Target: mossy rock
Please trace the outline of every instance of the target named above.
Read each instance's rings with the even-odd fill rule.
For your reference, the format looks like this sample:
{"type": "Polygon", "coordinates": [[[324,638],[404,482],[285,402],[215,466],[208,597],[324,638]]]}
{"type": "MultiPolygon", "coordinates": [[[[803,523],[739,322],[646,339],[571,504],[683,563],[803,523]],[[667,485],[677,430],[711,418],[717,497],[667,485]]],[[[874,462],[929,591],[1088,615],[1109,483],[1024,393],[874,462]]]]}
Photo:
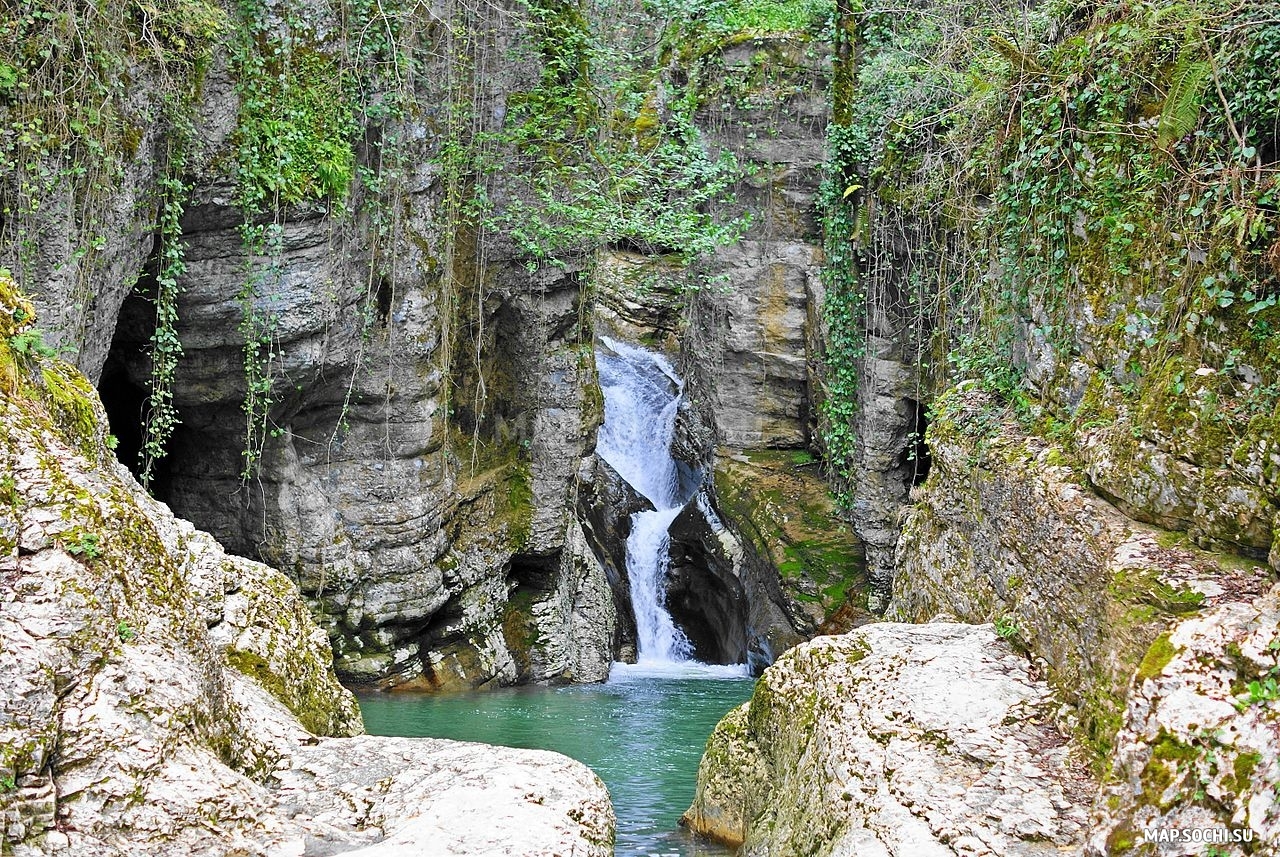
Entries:
{"type": "MultiPolygon", "coordinates": [[[[862,544],[838,513],[828,487],[820,475],[815,459],[806,449],[748,451],[742,454],[720,454],[717,459],[715,487],[718,506],[750,541],[760,556],[773,562],[786,593],[795,601],[816,605],[824,620],[818,624],[829,624],[840,613],[842,625],[852,625],[863,608],[867,584],[862,544]]],[[[831,632],[849,629],[831,627],[831,632]]]]}

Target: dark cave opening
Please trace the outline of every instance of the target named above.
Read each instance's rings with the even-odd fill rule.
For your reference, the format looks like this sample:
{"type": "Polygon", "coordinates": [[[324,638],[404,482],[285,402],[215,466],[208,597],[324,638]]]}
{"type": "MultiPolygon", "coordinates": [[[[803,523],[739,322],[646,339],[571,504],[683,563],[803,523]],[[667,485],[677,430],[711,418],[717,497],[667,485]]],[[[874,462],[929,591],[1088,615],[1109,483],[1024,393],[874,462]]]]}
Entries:
{"type": "Polygon", "coordinates": [[[931,456],[925,437],[928,426],[927,407],[922,403],[910,398],[904,400],[909,412],[909,428],[906,446],[900,455],[898,465],[910,475],[910,487],[920,486],[926,481],[931,465],[931,456]]]}
{"type": "Polygon", "coordinates": [[[393,295],[393,287],[389,277],[383,276],[378,279],[375,295],[376,309],[378,322],[381,327],[387,327],[391,318],[393,295]]]}
{"type": "Polygon", "coordinates": [[[522,683],[531,680],[540,665],[541,653],[537,651],[540,635],[534,606],[549,596],[555,586],[560,557],[557,552],[544,556],[520,554],[513,556],[510,562],[508,578],[509,594],[502,616],[501,630],[508,649],[516,665],[518,680],[522,683]]]}
{"type": "MultiPolygon", "coordinates": [[[[107,415],[111,434],[116,438],[115,456],[140,481],[142,474],[142,454],[145,441],[145,424],[150,392],[150,368],[149,345],[155,329],[155,311],[153,301],[146,296],[155,292],[155,278],[145,271],[136,288],[127,297],[121,309],[112,342],[97,389],[107,415]]],[[[154,465],[150,488],[153,495],[163,500],[170,475],[167,457],[163,458],[154,465]]],[[[173,437],[167,445],[172,448],[173,437]]]]}
{"type": "Polygon", "coordinates": [[[107,414],[110,430],[117,440],[115,451],[117,457],[138,479],[141,475],[141,453],[143,442],[142,426],[148,395],[148,391],[133,382],[122,364],[109,358],[98,386],[98,392],[107,414]]]}

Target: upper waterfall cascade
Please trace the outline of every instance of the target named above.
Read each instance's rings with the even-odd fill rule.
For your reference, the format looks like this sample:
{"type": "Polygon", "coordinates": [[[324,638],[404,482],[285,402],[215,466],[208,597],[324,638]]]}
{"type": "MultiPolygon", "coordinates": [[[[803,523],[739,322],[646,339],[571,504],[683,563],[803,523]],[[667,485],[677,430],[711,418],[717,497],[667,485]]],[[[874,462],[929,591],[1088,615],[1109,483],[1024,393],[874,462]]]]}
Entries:
{"type": "Polygon", "coordinates": [[[596,357],[605,406],[605,419],[598,436],[597,453],[640,494],[651,502],[655,509],[633,513],[626,549],[626,564],[637,629],[638,657],[641,663],[677,663],[689,661],[693,648],[685,634],[676,626],[665,604],[665,580],[669,566],[669,526],[692,495],[682,492],[677,465],[670,452],[683,384],[668,360],[647,350],[602,337],[604,348],[596,357]]]}

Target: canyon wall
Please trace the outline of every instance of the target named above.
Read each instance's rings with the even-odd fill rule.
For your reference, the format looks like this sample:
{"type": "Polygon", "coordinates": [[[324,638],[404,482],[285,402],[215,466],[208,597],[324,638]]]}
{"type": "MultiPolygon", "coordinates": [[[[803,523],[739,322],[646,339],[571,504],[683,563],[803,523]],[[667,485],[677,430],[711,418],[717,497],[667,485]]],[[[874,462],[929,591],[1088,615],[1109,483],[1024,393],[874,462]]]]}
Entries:
{"type": "Polygon", "coordinates": [[[907,625],[898,642],[904,658],[929,657],[931,638],[956,627],[986,641],[968,664],[984,669],[1011,645],[1051,704],[1001,723],[1046,728],[1037,756],[1058,766],[1034,778],[1042,786],[1065,774],[1076,786],[1040,806],[1073,815],[1072,827],[1045,825],[1027,841],[1016,841],[1033,815],[1007,816],[1027,795],[1012,775],[983,793],[984,822],[956,821],[966,809],[943,794],[917,795],[914,784],[945,781],[955,749],[971,742],[926,715],[934,692],[960,699],[985,677],[929,681],[931,663],[881,677],[876,627],[798,647],[767,673],[751,705],[725,719],[708,746],[689,825],[758,854],[837,853],[848,846],[884,854],[1165,853],[1146,833],[1156,829],[1208,827],[1226,831],[1231,841],[1173,847],[1173,853],[1246,854],[1276,847],[1273,753],[1275,638],[1277,406],[1280,230],[1276,212],[1277,153],[1274,54],[1280,31],[1261,9],[1206,3],[980,9],[967,4],[840,7],[836,31],[826,242],[818,438],[867,552],[872,607],[907,625]],[[914,741],[929,745],[917,777],[914,741]],[[869,751],[852,752],[866,732],[869,751]]]}
{"type": "Polygon", "coordinates": [[[267,855],[322,847],[387,855],[437,853],[442,842],[455,854],[488,854],[496,847],[534,855],[568,850],[600,855],[612,852],[613,815],[604,786],[586,767],[561,756],[454,743],[365,737],[356,701],[334,676],[330,645],[292,582],[273,568],[232,555],[142,491],[111,451],[106,420],[87,379],[68,363],[22,346],[33,341],[33,307],[0,275],[0,387],[6,431],[0,443],[0,575],[6,588],[0,611],[1,676],[6,690],[0,700],[0,840],[6,853],[267,855]],[[481,828],[474,822],[476,807],[486,807],[481,828]]]}
{"type": "Polygon", "coordinates": [[[4,144],[15,165],[0,189],[8,206],[0,257],[38,306],[46,334],[99,386],[123,460],[163,500],[236,553],[272,564],[297,582],[333,643],[339,675],[349,682],[445,689],[534,681],[600,681],[612,660],[634,649],[618,544],[627,526],[600,528],[589,510],[611,492],[592,449],[603,411],[593,369],[597,328],[670,350],[689,379],[682,456],[708,475],[701,502],[712,512],[683,550],[672,585],[688,623],[708,622],[713,588],[750,614],[752,659],[765,662],[858,600],[859,544],[839,521],[798,536],[774,522],[789,547],[775,551],[716,501],[714,465],[746,449],[794,449],[776,476],[820,499],[823,486],[808,458],[814,420],[810,384],[821,336],[812,311],[821,255],[813,202],[820,176],[830,52],[817,18],[758,25],[676,16],[658,45],[651,38],[657,14],[636,4],[362,5],[284,1],[232,6],[202,1],[158,6],[154,20],[112,16],[85,27],[96,64],[80,85],[105,93],[106,113],[91,115],[52,94],[76,72],[69,56],[43,66],[27,61],[61,34],[41,16],[19,22],[4,62],[29,84],[3,103],[6,116],[32,132],[4,144]],[[55,123],[66,135],[35,133],[55,123]]]}

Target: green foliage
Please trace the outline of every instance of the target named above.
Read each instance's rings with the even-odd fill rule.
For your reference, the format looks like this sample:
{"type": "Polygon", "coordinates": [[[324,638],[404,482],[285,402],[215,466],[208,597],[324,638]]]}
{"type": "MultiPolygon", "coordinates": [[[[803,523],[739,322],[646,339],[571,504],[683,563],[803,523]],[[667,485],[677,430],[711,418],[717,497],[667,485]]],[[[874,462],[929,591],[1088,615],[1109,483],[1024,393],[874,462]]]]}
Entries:
{"type": "Polygon", "coordinates": [[[769,33],[820,32],[828,23],[834,11],[834,4],[825,0],[738,0],[738,2],[711,3],[708,17],[719,17],[725,30],[732,32],[769,33]]]}
{"type": "Polygon", "coordinates": [[[353,107],[343,86],[343,75],[337,59],[310,46],[292,29],[281,39],[275,26],[251,0],[239,4],[239,39],[234,53],[240,109],[236,135],[237,162],[236,179],[240,207],[248,213],[257,213],[312,199],[343,199],[352,180],[355,161],[352,143],[356,129],[353,107]]]}
{"type": "Polygon", "coordinates": [[[179,151],[176,156],[171,156],[168,173],[158,181],[162,198],[159,208],[156,260],[156,323],[151,338],[151,367],[150,390],[144,418],[140,482],[149,488],[157,462],[165,455],[167,442],[179,421],[173,398],[174,375],[182,353],[182,345],[177,333],[179,280],[185,270],[185,250],[181,240],[181,219],[186,187],[177,174],[181,169],[183,160],[179,151]]]}
{"type": "Polygon", "coordinates": [[[8,341],[9,347],[17,354],[24,357],[42,357],[49,358],[57,355],[57,350],[47,345],[44,340],[45,332],[38,328],[30,328],[11,336],[8,341]]]}
{"type": "MultiPolygon", "coordinates": [[[[867,155],[867,137],[863,128],[833,123],[828,129],[826,170],[820,193],[824,235],[824,263],[822,274],[825,288],[821,312],[827,326],[826,349],[823,361],[823,394],[820,400],[821,436],[826,459],[833,473],[842,480],[853,479],[857,442],[855,428],[860,374],[858,365],[865,352],[864,295],[857,274],[857,264],[865,218],[855,194],[861,180],[859,170],[867,155]]],[[[849,498],[842,489],[837,496],[846,505],[849,498]]]]}
{"type": "Polygon", "coordinates": [[[89,5],[62,0],[35,0],[21,6],[10,3],[0,21],[0,128],[0,244],[16,264],[16,280],[27,290],[33,289],[35,257],[51,217],[71,227],[73,278],[84,285],[73,297],[82,318],[94,297],[89,290],[106,243],[104,213],[111,204],[127,163],[135,158],[145,129],[190,111],[210,49],[225,27],[226,16],[216,4],[202,0],[158,0],[89,5]],[[129,87],[144,81],[141,97],[129,87]],[[66,200],[72,208],[59,208],[66,200]]]}
{"type": "MultiPolygon", "coordinates": [[[[1197,402],[1194,432],[1174,432],[1174,447],[1187,438],[1212,437],[1216,456],[1242,439],[1251,418],[1272,413],[1280,397],[1277,384],[1236,385],[1232,379],[1243,364],[1269,378],[1280,370],[1276,331],[1280,318],[1280,221],[1277,212],[1277,69],[1280,29],[1259,7],[1209,0],[1106,5],[1089,14],[1059,3],[1031,9],[1015,39],[998,13],[978,3],[956,0],[910,10],[865,2],[836,24],[835,120],[828,133],[828,177],[822,195],[827,241],[825,318],[832,331],[820,432],[836,475],[851,474],[857,446],[850,427],[857,402],[863,334],[870,327],[897,331],[899,349],[913,328],[933,337],[919,344],[918,360],[934,389],[966,379],[994,393],[1029,425],[1041,418],[1021,376],[1021,363],[1037,349],[1076,354],[1083,329],[1099,355],[1125,354],[1124,396],[1135,404],[1129,427],[1134,437],[1168,436],[1168,422],[1197,402]],[[1193,376],[1180,362],[1214,371],[1193,376]]],[[[1064,443],[1085,420],[1097,427],[1099,414],[1082,412],[1080,421],[1053,420],[1064,443]]]]}
{"type": "Polygon", "coordinates": [[[131,642],[137,637],[137,633],[133,627],[128,623],[124,621],[120,621],[117,625],[116,632],[119,639],[123,642],[131,642]]]}
{"type": "Polygon", "coordinates": [[[266,225],[245,224],[240,228],[247,252],[245,279],[236,297],[242,309],[239,330],[242,339],[242,352],[245,392],[242,408],[246,418],[241,479],[246,483],[256,471],[270,428],[271,409],[275,402],[275,381],[272,371],[273,344],[277,318],[266,296],[275,292],[283,275],[282,256],[283,227],[274,223],[266,225]]]}
{"type": "Polygon", "coordinates": [[[93,533],[78,532],[65,541],[64,546],[68,553],[91,561],[101,557],[102,551],[99,536],[93,533]]]}
{"type": "Polygon", "coordinates": [[[1275,675],[1270,675],[1260,679],[1251,680],[1247,685],[1245,693],[1237,697],[1235,704],[1238,710],[1243,711],[1252,706],[1261,705],[1280,700],[1280,686],[1275,675]]]}
{"type": "Polygon", "coordinates": [[[997,619],[994,624],[996,634],[1000,638],[1006,640],[1012,640],[1020,636],[1021,630],[1015,618],[1011,616],[1002,616],[997,619]]]}
{"type": "Polygon", "coordinates": [[[1007,333],[998,339],[993,339],[989,329],[986,337],[966,332],[958,335],[948,356],[950,379],[956,382],[975,381],[980,389],[994,394],[1021,413],[1028,407],[1028,396],[1012,357],[1012,350],[1007,333]]]}
{"type": "Polygon", "coordinates": [[[1224,70],[1222,83],[1226,107],[1217,123],[1231,123],[1239,135],[1240,153],[1243,158],[1261,160],[1261,152],[1269,148],[1273,161],[1280,138],[1280,66],[1275,62],[1280,53],[1280,23],[1260,14],[1261,21],[1242,27],[1243,39],[1228,42],[1221,52],[1219,63],[1224,70]]]}
{"type": "MultiPolygon", "coordinates": [[[[1278,240],[1272,181],[1264,171],[1239,169],[1254,153],[1239,137],[1229,110],[1200,111],[1200,99],[1218,95],[1208,79],[1242,55],[1238,43],[1254,41],[1258,32],[1245,9],[1228,37],[1203,28],[1207,19],[1226,10],[1207,0],[1168,7],[1142,3],[1120,20],[1100,19],[1044,54],[1045,76],[1020,82],[1011,92],[1021,109],[1018,135],[1000,153],[1008,162],[989,224],[1006,277],[1005,306],[1026,318],[1039,313],[1044,320],[1038,332],[1057,350],[1071,349],[1073,317],[1085,305],[1097,316],[1122,310],[1123,341],[1135,349],[1145,370],[1132,380],[1133,397],[1154,403],[1160,377],[1187,353],[1218,352],[1217,367],[1227,372],[1245,351],[1255,367],[1275,358],[1243,342],[1224,341],[1223,332],[1253,328],[1273,311],[1280,282],[1266,258],[1278,240]],[[1130,73],[1132,68],[1160,69],[1156,79],[1130,73]],[[1078,81],[1064,101],[1058,80],[1078,81]]],[[[1162,398],[1160,411],[1145,406],[1137,416],[1134,433],[1151,432],[1142,424],[1164,419],[1177,400],[1162,398]]],[[[1231,398],[1243,411],[1270,410],[1270,405],[1231,398]]],[[[1273,394],[1254,389],[1248,397],[1274,402],[1273,394]]],[[[1215,422],[1222,414],[1213,410],[1206,417],[1215,422]]]]}
{"type": "Polygon", "coordinates": [[[1176,142],[1192,131],[1198,123],[1201,106],[1201,99],[1209,79],[1212,66],[1207,60],[1190,61],[1187,57],[1199,53],[1194,42],[1184,46],[1171,80],[1169,90],[1166,96],[1159,123],[1158,142],[1160,146],[1166,147],[1176,142]]]}
{"type": "Polygon", "coordinates": [[[732,155],[710,156],[692,119],[695,103],[685,98],[669,116],[657,117],[641,84],[649,74],[642,57],[631,57],[591,30],[581,9],[574,0],[528,0],[524,3],[525,25],[540,71],[534,87],[510,97],[502,128],[446,147],[441,155],[447,172],[477,175],[461,214],[487,230],[508,235],[536,266],[598,245],[625,242],[656,252],[675,252],[687,261],[735,238],[740,222],[718,223],[707,212],[707,204],[724,198],[738,171],[732,155]],[[488,197],[489,179],[499,173],[516,186],[500,206],[488,197]]]}
{"type": "MultiPolygon", "coordinates": [[[[696,34],[722,40],[748,35],[789,34],[801,33],[824,34],[834,12],[834,3],[828,0],[699,0],[652,0],[650,5],[661,18],[687,25],[696,21],[696,34]]],[[[691,41],[687,32],[681,36],[686,42],[691,41]]]]}

